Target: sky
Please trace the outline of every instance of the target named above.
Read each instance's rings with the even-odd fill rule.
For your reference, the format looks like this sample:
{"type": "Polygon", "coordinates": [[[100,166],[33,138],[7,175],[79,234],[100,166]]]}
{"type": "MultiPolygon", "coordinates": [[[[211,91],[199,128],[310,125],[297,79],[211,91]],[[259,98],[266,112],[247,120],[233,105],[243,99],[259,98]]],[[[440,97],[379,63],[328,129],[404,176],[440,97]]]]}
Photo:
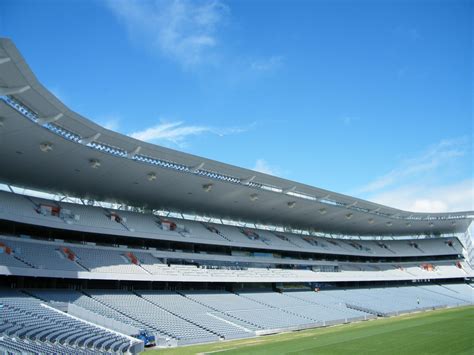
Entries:
{"type": "Polygon", "coordinates": [[[0,36],[12,39],[42,83],[74,111],[108,128],[145,141],[410,211],[435,212],[474,210],[473,110],[473,68],[474,8],[472,0],[362,0],[358,1],[278,0],[111,1],[77,0],[0,0],[0,36]]]}

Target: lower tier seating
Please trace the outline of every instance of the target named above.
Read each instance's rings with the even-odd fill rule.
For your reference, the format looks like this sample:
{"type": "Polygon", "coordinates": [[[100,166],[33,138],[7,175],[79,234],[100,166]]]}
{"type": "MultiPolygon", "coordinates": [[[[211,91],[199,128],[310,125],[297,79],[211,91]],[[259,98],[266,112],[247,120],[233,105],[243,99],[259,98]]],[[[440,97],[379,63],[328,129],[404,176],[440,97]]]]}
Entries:
{"type": "Polygon", "coordinates": [[[120,324],[153,333],[161,346],[180,345],[248,337],[291,329],[324,326],[441,307],[459,306],[473,304],[473,286],[465,283],[349,289],[335,288],[316,292],[300,290],[277,292],[269,290],[245,290],[233,292],[214,290],[165,291],[151,290],[91,290],[34,289],[12,290],[0,289],[0,353],[23,353],[27,354],[50,353],[79,354],[127,353],[135,340],[114,330],[120,324]],[[110,329],[95,325],[64,313],[69,303],[110,320],[110,329]]]}
{"type": "Polygon", "coordinates": [[[15,290],[0,290],[0,349],[10,353],[48,353],[81,354],[126,353],[133,342],[130,338],[117,333],[81,320],[55,309],[29,294],[15,290]]]}

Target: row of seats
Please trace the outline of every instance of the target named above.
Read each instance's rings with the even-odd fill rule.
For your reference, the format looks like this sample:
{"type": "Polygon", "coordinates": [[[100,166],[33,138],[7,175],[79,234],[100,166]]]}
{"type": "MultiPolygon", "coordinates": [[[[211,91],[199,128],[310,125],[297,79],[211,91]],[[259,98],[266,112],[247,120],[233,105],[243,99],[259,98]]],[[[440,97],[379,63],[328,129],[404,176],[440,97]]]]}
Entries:
{"type": "Polygon", "coordinates": [[[134,341],[117,333],[101,328],[67,315],[62,312],[45,305],[38,299],[17,290],[0,290],[0,347],[15,353],[21,349],[27,352],[40,353],[94,354],[109,353],[126,353],[134,341]]]}
{"type": "Polygon", "coordinates": [[[245,246],[257,248],[270,247],[274,249],[301,250],[310,250],[314,252],[353,255],[378,256],[418,256],[423,255],[462,254],[462,246],[455,236],[451,239],[441,238],[418,240],[364,241],[356,240],[342,240],[275,232],[260,230],[246,230],[239,227],[185,220],[180,220],[167,218],[168,222],[178,226],[174,229],[162,228],[160,218],[152,214],[147,214],[125,211],[110,211],[102,208],[48,200],[9,193],[4,191],[0,191],[0,214],[4,213],[7,219],[8,214],[28,218],[33,224],[40,224],[44,222],[60,224],[63,228],[69,228],[68,224],[73,224],[88,230],[92,228],[99,233],[125,233],[132,234],[136,233],[142,237],[159,239],[165,237],[181,241],[212,242],[228,245],[245,246]],[[45,205],[69,211],[67,216],[72,215],[76,218],[65,218],[60,215],[47,215],[37,212],[45,205]],[[111,218],[112,213],[120,218],[111,218]]]}
{"type": "MultiPolygon", "coordinates": [[[[148,293],[144,290],[142,295],[143,299],[137,294],[125,291],[87,290],[82,292],[74,290],[41,290],[35,289],[28,292],[41,299],[52,304],[70,303],[120,323],[132,326],[139,329],[145,329],[155,334],[166,342],[172,339],[177,340],[179,344],[183,344],[208,340],[213,341],[222,338],[226,339],[247,336],[238,327],[234,327],[224,322],[220,322],[211,316],[205,317],[210,310],[195,303],[190,304],[185,299],[175,293],[169,293],[174,296],[179,297],[176,309],[171,302],[163,304],[161,298],[157,300],[153,293],[148,293]]],[[[250,332],[249,336],[254,334],[250,332]]]]}
{"type": "Polygon", "coordinates": [[[46,342],[40,342],[24,340],[14,337],[10,337],[3,334],[0,338],[0,355],[7,355],[20,354],[25,355],[48,354],[54,354],[58,353],[65,354],[93,355],[96,353],[83,349],[73,348],[59,344],[53,344],[46,342]]]}
{"type": "MultiPolygon", "coordinates": [[[[467,263],[454,261],[436,262],[435,267],[430,271],[421,268],[419,263],[405,264],[400,265],[389,263],[340,263],[340,273],[320,271],[314,271],[310,269],[289,269],[265,266],[259,267],[227,267],[211,268],[206,266],[212,265],[212,261],[206,261],[206,265],[196,265],[199,260],[193,265],[167,264],[163,263],[163,259],[155,256],[153,250],[149,251],[80,245],[41,241],[24,238],[8,237],[0,237],[0,260],[4,266],[79,272],[110,273],[125,275],[158,275],[170,277],[176,276],[191,277],[203,277],[215,279],[226,278],[276,278],[283,280],[296,279],[314,280],[315,274],[327,274],[333,276],[335,280],[350,277],[359,277],[363,275],[377,279],[384,278],[401,279],[441,277],[452,278],[461,278],[472,275],[472,271],[467,263]]],[[[168,255],[174,255],[171,251],[168,255]]]]}
{"type": "Polygon", "coordinates": [[[70,290],[50,289],[0,290],[0,350],[4,347],[13,352],[17,349],[39,353],[49,353],[52,348],[62,353],[75,353],[80,354],[108,352],[126,352],[131,342],[119,335],[72,318],[51,308],[67,304],[72,304],[117,322],[154,333],[158,338],[160,344],[175,344],[180,345],[254,336],[258,334],[297,328],[314,327],[370,319],[376,317],[441,307],[473,304],[473,287],[467,284],[431,285],[352,289],[331,289],[319,291],[285,291],[280,293],[267,290],[250,290],[233,292],[210,290],[165,291],[151,290],[70,290]]]}
{"type": "Polygon", "coordinates": [[[123,291],[95,290],[91,290],[86,292],[93,298],[113,309],[126,314],[132,318],[135,319],[164,338],[169,339],[176,339],[180,344],[216,341],[220,338],[216,332],[197,325],[186,320],[174,314],[131,292],[123,291]]]}
{"type": "Polygon", "coordinates": [[[375,314],[385,316],[414,311],[419,310],[448,306],[459,306],[473,303],[473,288],[465,283],[461,285],[457,285],[455,290],[450,289],[449,285],[445,286],[433,285],[415,287],[409,286],[390,288],[375,288],[336,290],[327,291],[326,295],[330,297],[335,301],[342,301],[354,308],[375,314]]]}
{"type": "Polygon", "coordinates": [[[225,339],[241,338],[254,335],[254,333],[246,329],[239,327],[232,323],[223,321],[207,307],[193,301],[178,293],[166,291],[139,291],[139,295],[148,301],[159,307],[168,311],[192,323],[197,324],[202,327],[225,339]]]}
{"type": "Polygon", "coordinates": [[[320,295],[314,292],[308,292],[307,294],[303,292],[297,292],[292,296],[291,292],[287,294],[281,293],[255,292],[239,293],[240,296],[248,298],[277,309],[283,310],[287,313],[298,315],[324,324],[333,323],[338,323],[347,322],[355,320],[363,320],[368,318],[366,313],[356,310],[348,308],[339,302],[324,302],[325,296],[315,297],[320,295]]]}
{"type": "Polygon", "coordinates": [[[251,329],[258,331],[264,331],[297,327],[316,326],[320,326],[337,323],[342,323],[357,319],[369,319],[371,316],[363,312],[349,309],[343,304],[335,305],[329,309],[325,307],[275,292],[265,292],[259,291],[253,292],[231,293],[223,291],[210,293],[203,291],[184,291],[183,294],[187,297],[193,300],[209,307],[219,312],[228,319],[234,321],[238,321],[251,329]]]}

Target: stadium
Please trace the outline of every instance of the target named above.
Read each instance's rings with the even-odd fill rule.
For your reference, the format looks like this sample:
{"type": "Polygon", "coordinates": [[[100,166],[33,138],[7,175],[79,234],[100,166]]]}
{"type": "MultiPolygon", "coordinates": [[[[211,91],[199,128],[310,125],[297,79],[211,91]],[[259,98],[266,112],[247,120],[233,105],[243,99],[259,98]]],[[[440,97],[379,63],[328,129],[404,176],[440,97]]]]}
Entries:
{"type": "Polygon", "coordinates": [[[0,354],[62,354],[139,353],[150,347],[160,349],[244,339],[260,339],[267,335],[321,328],[347,323],[376,325],[393,316],[438,309],[473,305],[473,278],[472,211],[453,213],[417,213],[405,211],[144,142],[102,127],[72,111],[38,81],[14,43],[8,39],[0,39],[0,182],[8,188],[0,192],[0,354]]]}

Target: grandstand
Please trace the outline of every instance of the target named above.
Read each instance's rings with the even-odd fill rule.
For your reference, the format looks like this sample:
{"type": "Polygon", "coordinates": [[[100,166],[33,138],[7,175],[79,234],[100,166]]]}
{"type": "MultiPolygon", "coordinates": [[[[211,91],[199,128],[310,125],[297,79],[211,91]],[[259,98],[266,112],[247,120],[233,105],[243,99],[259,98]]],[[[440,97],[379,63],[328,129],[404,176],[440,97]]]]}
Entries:
{"type": "Polygon", "coordinates": [[[0,195],[0,353],[62,353],[67,354],[140,353],[149,342],[141,333],[152,334],[159,348],[253,337],[280,332],[355,322],[419,311],[473,304],[473,279],[472,211],[452,213],[416,213],[400,210],[143,142],[103,128],[69,109],[39,82],[13,43],[7,39],[0,39],[0,182],[4,187],[0,195]]]}

